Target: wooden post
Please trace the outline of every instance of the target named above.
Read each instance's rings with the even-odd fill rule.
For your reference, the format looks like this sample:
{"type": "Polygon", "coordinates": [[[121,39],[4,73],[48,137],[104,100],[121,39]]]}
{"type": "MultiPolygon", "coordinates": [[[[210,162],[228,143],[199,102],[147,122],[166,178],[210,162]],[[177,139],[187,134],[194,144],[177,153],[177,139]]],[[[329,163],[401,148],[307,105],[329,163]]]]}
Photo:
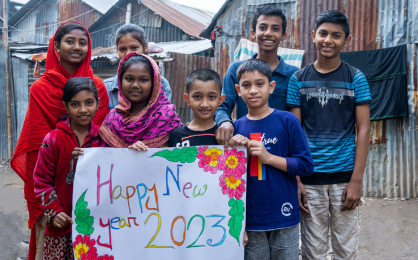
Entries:
{"type": "Polygon", "coordinates": [[[11,105],[10,83],[9,76],[9,67],[10,57],[9,52],[10,54],[10,48],[8,42],[8,0],[3,0],[3,17],[4,21],[3,26],[3,44],[6,48],[5,73],[6,71],[6,95],[7,113],[8,135],[8,153],[9,159],[11,159],[13,154],[13,138],[12,123],[12,119],[11,112],[12,114],[11,105]]]}

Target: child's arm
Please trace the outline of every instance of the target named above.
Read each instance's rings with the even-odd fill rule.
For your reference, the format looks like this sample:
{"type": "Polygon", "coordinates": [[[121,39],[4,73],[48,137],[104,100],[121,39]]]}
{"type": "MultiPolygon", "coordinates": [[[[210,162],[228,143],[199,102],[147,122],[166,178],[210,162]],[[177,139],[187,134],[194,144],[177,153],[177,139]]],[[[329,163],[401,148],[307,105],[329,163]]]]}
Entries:
{"type": "Polygon", "coordinates": [[[227,72],[224,78],[223,85],[222,94],[225,94],[226,97],[224,102],[218,107],[217,111],[214,116],[215,121],[219,127],[216,131],[216,139],[219,145],[223,145],[228,148],[229,140],[233,137],[234,131],[234,125],[231,116],[232,113],[236,104],[237,97],[237,93],[235,88],[235,84],[238,84],[236,77],[236,67],[230,67],[227,72]]]}
{"type": "Polygon", "coordinates": [[[72,153],[72,155],[74,166],[75,164],[76,166],[78,159],[79,156],[84,154],[83,152],[83,148],[76,147],[72,153]]]}
{"type": "Polygon", "coordinates": [[[352,176],[343,193],[342,200],[344,204],[340,211],[350,210],[354,209],[359,205],[361,197],[361,190],[364,172],[367,160],[368,152],[369,148],[370,128],[370,115],[369,104],[362,105],[356,106],[355,112],[356,116],[357,138],[354,169],[352,176]]]}
{"type": "Polygon", "coordinates": [[[247,243],[248,245],[248,238],[247,231],[245,231],[244,234],[243,244],[245,247],[247,243]]]}
{"type": "MultiPolygon", "coordinates": [[[[305,186],[302,183],[299,176],[296,176],[297,181],[298,185],[298,194],[300,209],[309,214],[310,213],[308,209],[307,198],[307,194],[305,186]]],[[[289,110],[289,112],[293,113],[299,120],[301,124],[302,122],[301,109],[296,107],[290,107],[289,110]]]]}
{"type": "Polygon", "coordinates": [[[70,217],[64,212],[60,212],[55,216],[53,217],[52,222],[53,225],[58,228],[62,228],[66,226],[66,225],[70,223],[72,224],[74,223],[71,217],[70,217]]]}
{"type": "Polygon", "coordinates": [[[63,209],[58,198],[56,194],[55,185],[55,177],[56,173],[55,171],[54,156],[50,133],[45,137],[40,149],[37,161],[34,172],[34,188],[35,196],[38,200],[41,208],[45,211],[48,225],[53,225],[53,220],[56,215],[63,211],[63,209]]]}
{"type": "MultiPolygon", "coordinates": [[[[300,86],[297,80],[297,76],[294,74],[291,78],[288,85],[288,89],[286,103],[289,109],[289,112],[293,113],[299,120],[302,124],[301,105],[301,101],[300,86]]],[[[296,176],[297,181],[298,185],[298,197],[300,209],[305,212],[309,214],[310,213],[308,209],[306,188],[301,181],[299,176],[296,176]]]]}
{"type": "Polygon", "coordinates": [[[143,143],[141,141],[137,141],[135,144],[128,146],[128,149],[134,149],[138,151],[148,151],[148,146],[147,146],[143,143]]]}
{"type": "Polygon", "coordinates": [[[270,154],[265,148],[264,144],[260,141],[256,141],[252,140],[247,143],[249,152],[252,156],[256,156],[259,158],[261,163],[264,164],[270,165],[274,167],[283,171],[288,172],[286,158],[270,154]]]}
{"type": "Polygon", "coordinates": [[[302,176],[310,176],[313,172],[313,163],[309,148],[301,126],[298,120],[295,117],[291,118],[288,126],[289,146],[289,156],[286,158],[270,154],[265,148],[263,143],[259,141],[251,141],[248,143],[249,151],[253,156],[258,156],[261,163],[270,165],[283,171],[287,172],[289,177],[302,176]]]}
{"type": "Polygon", "coordinates": [[[247,138],[241,135],[237,134],[230,139],[229,144],[230,147],[239,146],[243,146],[247,147],[247,145],[250,140],[247,138]]]}

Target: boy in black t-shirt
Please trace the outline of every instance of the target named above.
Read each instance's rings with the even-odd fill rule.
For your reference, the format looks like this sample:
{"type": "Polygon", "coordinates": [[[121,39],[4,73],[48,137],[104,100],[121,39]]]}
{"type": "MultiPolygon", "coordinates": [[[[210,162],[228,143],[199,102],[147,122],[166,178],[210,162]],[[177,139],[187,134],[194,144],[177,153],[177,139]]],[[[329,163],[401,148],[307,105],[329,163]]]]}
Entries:
{"type": "Polygon", "coordinates": [[[215,71],[208,69],[201,69],[193,72],[188,76],[186,88],[187,93],[184,93],[184,98],[187,104],[191,107],[193,114],[193,118],[191,122],[184,126],[178,127],[171,132],[169,139],[169,147],[185,147],[203,145],[218,145],[215,137],[215,133],[218,127],[214,120],[214,115],[218,107],[222,104],[226,96],[221,94],[222,90],[222,86],[220,77],[215,71]]]}

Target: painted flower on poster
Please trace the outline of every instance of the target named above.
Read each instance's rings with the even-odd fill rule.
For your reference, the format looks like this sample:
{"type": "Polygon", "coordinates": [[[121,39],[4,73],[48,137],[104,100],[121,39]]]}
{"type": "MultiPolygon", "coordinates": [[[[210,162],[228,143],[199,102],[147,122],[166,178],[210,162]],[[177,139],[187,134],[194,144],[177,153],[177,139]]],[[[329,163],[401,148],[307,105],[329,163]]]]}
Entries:
{"type": "Polygon", "coordinates": [[[165,158],[172,162],[192,163],[197,159],[199,160],[198,165],[201,168],[206,172],[210,171],[213,175],[219,171],[223,171],[223,174],[219,178],[219,184],[222,193],[230,198],[228,205],[231,208],[228,213],[230,217],[228,222],[229,234],[240,243],[240,237],[243,226],[245,207],[243,200],[241,199],[246,189],[245,187],[246,181],[242,177],[246,172],[247,158],[244,151],[239,151],[235,148],[223,151],[215,147],[211,148],[204,146],[200,147],[184,147],[180,149],[167,150],[159,151],[150,157],[159,156],[165,158]]]}
{"type": "Polygon", "coordinates": [[[228,173],[224,172],[224,173],[219,179],[220,183],[219,184],[221,188],[222,186],[222,192],[224,195],[228,194],[228,197],[231,198],[240,199],[245,191],[245,180],[243,179],[237,179],[230,173],[228,173]]]}
{"type": "Polygon", "coordinates": [[[95,241],[94,239],[90,239],[90,235],[85,235],[83,238],[80,234],[76,237],[76,241],[73,244],[74,253],[76,258],[76,259],[85,260],[95,260],[97,257],[97,250],[94,246],[96,242],[95,241]]]}
{"type": "Polygon", "coordinates": [[[112,256],[110,256],[106,254],[107,255],[101,256],[100,256],[96,259],[99,260],[114,260],[114,257],[112,256]]]}
{"type": "Polygon", "coordinates": [[[210,172],[214,174],[218,171],[218,159],[221,155],[222,154],[222,150],[215,148],[217,147],[211,148],[209,148],[206,146],[203,147],[198,147],[199,154],[198,152],[197,157],[199,160],[200,158],[198,165],[201,169],[202,167],[205,172],[211,171],[210,172]]]}
{"type": "Polygon", "coordinates": [[[218,169],[224,171],[224,173],[231,174],[236,179],[241,179],[243,174],[246,172],[246,167],[247,159],[245,155],[244,151],[239,151],[238,153],[236,148],[234,148],[230,150],[225,150],[223,155],[220,155],[218,158],[219,166],[218,164],[218,169]]]}

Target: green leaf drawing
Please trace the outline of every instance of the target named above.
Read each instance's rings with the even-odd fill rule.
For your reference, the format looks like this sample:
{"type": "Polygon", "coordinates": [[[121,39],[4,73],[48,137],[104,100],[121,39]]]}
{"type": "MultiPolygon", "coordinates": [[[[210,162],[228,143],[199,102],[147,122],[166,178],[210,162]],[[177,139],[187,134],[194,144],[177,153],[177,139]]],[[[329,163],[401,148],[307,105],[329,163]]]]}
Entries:
{"type": "Polygon", "coordinates": [[[158,156],[166,159],[171,162],[192,163],[196,160],[196,156],[198,153],[198,151],[196,147],[183,147],[182,149],[176,148],[172,151],[168,150],[163,150],[156,153],[151,156],[152,157],[158,156]]]}
{"type": "Polygon", "coordinates": [[[229,234],[233,237],[240,243],[239,239],[242,228],[242,221],[244,220],[244,216],[243,214],[245,210],[243,201],[240,199],[236,200],[233,198],[231,198],[228,203],[228,204],[231,208],[229,212],[229,214],[231,217],[229,221],[228,222],[229,230],[229,234]]]}
{"type": "Polygon", "coordinates": [[[76,229],[79,234],[87,235],[91,235],[92,234],[94,230],[93,225],[94,221],[94,217],[90,216],[90,210],[87,208],[88,204],[84,199],[87,189],[80,197],[77,201],[75,208],[74,213],[76,217],[75,220],[76,225],[77,223],[76,229]]]}

